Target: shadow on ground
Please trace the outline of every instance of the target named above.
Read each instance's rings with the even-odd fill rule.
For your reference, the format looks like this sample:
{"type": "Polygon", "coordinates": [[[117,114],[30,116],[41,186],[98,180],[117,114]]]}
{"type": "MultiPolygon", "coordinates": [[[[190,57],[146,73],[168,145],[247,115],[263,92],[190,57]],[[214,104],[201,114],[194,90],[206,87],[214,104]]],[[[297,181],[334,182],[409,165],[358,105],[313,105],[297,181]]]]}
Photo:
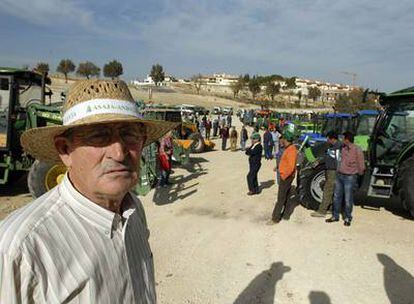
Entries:
{"type": "Polygon", "coordinates": [[[377,254],[378,259],[384,267],[384,285],[387,295],[389,299],[390,303],[394,303],[407,304],[414,303],[414,277],[407,271],[399,265],[391,258],[385,254],[377,254]]]}
{"type": "Polygon", "coordinates": [[[263,190],[266,189],[271,188],[275,183],[276,182],[272,179],[273,180],[264,181],[266,182],[261,182],[259,187],[261,192],[263,190]]]}
{"type": "Polygon", "coordinates": [[[185,176],[181,175],[174,176],[174,174],[169,178],[172,184],[165,187],[157,187],[154,192],[153,199],[156,205],[164,205],[173,203],[179,200],[185,199],[193,194],[197,191],[196,186],[200,183],[196,182],[189,185],[186,184],[193,180],[202,175],[207,174],[207,170],[201,164],[209,161],[201,157],[191,157],[189,163],[183,166],[181,166],[191,174],[185,176]]]}
{"type": "Polygon", "coordinates": [[[265,304],[273,304],[275,299],[276,291],[276,286],[277,282],[281,280],[286,272],[290,272],[291,268],[287,266],[284,266],[282,262],[276,262],[271,265],[270,269],[264,271],[255,277],[250,283],[240,294],[234,302],[234,304],[252,304],[256,303],[265,304]]]}
{"type": "Polygon", "coordinates": [[[311,291],[308,296],[310,304],[331,304],[331,301],[329,295],[322,291],[311,291]]]}

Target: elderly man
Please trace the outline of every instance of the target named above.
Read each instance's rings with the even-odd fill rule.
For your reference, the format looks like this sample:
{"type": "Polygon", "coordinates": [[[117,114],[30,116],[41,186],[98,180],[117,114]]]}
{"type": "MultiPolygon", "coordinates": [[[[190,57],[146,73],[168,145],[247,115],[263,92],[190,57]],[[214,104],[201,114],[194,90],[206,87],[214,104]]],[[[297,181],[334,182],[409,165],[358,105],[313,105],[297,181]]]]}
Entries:
{"type": "Polygon", "coordinates": [[[69,170],[60,184],[25,207],[18,210],[3,221],[0,227],[0,303],[155,303],[156,299],[152,253],[148,241],[149,235],[143,205],[129,190],[137,183],[142,148],[160,137],[173,127],[170,122],[146,121],[140,117],[135,103],[126,84],[121,81],[90,80],[78,82],[71,89],[62,110],[63,126],[50,126],[28,130],[22,135],[21,142],[26,151],[38,159],[53,162],[62,162],[69,170]]]}

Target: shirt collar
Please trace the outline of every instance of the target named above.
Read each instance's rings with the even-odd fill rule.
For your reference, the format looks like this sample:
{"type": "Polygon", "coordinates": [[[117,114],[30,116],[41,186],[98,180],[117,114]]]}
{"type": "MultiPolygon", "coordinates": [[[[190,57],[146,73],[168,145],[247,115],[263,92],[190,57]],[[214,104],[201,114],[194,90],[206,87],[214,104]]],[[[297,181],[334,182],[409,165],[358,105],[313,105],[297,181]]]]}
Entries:
{"type": "MultiPolygon", "coordinates": [[[[114,230],[120,225],[122,225],[122,219],[120,215],[115,213],[100,206],[87,198],[78,191],[74,187],[69,179],[68,174],[66,174],[59,186],[60,192],[66,203],[80,216],[86,220],[109,238],[111,238],[114,230]]],[[[133,209],[133,202],[128,193],[123,201],[123,217],[129,217],[132,212],[134,212],[129,209],[133,209]]]]}
{"type": "Polygon", "coordinates": [[[260,140],[259,142],[257,142],[252,145],[252,149],[259,144],[260,144],[260,140]]]}

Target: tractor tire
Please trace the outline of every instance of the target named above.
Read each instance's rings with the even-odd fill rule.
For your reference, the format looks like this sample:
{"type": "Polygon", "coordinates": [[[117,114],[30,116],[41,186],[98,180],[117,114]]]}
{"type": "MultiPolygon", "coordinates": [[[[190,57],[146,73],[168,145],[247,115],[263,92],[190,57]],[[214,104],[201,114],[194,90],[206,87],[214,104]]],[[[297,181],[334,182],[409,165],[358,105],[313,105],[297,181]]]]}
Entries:
{"type": "Polygon", "coordinates": [[[204,139],[200,133],[192,133],[188,138],[192,140],[193,140],[193,142],[191,146],[191,152],[194,153],[200,153],[204,152],[205,148],[205,144],[204,139]]]}
{"type": "Polygon", "coordinates": [[[311,167],[300,170],[299,177],[299,199],[302,205],[308,209],[317,210],[322,201],[324,184],[325,184],[325,168],[322,164],[314,168],[311,167]]]}
{"type": "Polygon", "coordinates": [[[52,164],[36,160],[32,165],[29,172],[27,181],[29,190],[33,197],[35,198],[39,197],[57,185],[62,179],[66,171],[66,167],[61,164],[52,164]]]}
{"type": "Polygon", "coordinates": [[[403,206],[410,214],[414,219],[414,188],[412,185],[411,179],[414,174],[414,155],[402,162],[398,170],[398,175],[397,184],[399,196],[403,206]]]}

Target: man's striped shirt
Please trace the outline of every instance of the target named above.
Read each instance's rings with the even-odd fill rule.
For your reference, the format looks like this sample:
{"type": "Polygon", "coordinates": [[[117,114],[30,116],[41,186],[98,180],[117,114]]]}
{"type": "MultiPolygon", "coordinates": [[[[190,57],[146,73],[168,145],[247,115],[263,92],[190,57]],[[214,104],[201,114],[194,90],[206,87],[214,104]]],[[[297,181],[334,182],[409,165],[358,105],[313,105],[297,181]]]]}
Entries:
{"type": "Polygon", "coordinates": [[[123,203],[123,212],[121,216],[99,206],[85,197],[74,188],[66,175],[61,184],[25,207],[18,210],[3,221],[0,228],[0,303],[156,303],[153,260],[148,241],[149,233],[146,222],[145,213],[141,203],[133,194],[127,194],[123,203]]]}

